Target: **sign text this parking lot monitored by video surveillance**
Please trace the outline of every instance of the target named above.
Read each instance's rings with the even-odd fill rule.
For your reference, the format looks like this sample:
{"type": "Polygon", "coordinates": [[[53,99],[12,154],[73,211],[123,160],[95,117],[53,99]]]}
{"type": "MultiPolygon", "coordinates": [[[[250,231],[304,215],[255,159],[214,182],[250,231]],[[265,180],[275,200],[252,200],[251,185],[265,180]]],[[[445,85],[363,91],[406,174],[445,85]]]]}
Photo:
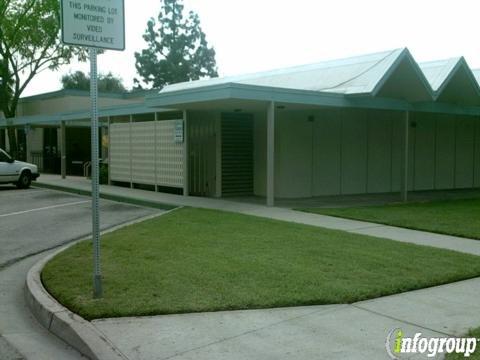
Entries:
{"type": "Polygon", "coordinates": [[[91,47],[114,50],[125,50],[124,11],[124,0],[62,0],[62,39],[64,43],[72,45],[91,47]]]}

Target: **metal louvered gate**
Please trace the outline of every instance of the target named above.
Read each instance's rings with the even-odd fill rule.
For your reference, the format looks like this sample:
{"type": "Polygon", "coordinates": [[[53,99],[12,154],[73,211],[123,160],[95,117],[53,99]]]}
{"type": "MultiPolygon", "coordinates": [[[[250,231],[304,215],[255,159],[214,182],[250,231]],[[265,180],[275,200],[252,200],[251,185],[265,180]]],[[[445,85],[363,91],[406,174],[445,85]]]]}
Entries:
{"type": "Polygon", "coordinates": [[[216,170],[215,165],[216,145],[215,122],[214,117],[207,117],[203,118],[193,116],[188,122],[188,140],[189,158],[188,162],[189,166],[189,191],[190,195],[201,196],[213,196],[215,193],[215,178],[216,170]]]}
{"type": "Polygon", "coordinates": [[[253,194],[253,116],[248,114],[222,114],[221,128],[222,130],[222,196],[248,196],[253,194]]]}

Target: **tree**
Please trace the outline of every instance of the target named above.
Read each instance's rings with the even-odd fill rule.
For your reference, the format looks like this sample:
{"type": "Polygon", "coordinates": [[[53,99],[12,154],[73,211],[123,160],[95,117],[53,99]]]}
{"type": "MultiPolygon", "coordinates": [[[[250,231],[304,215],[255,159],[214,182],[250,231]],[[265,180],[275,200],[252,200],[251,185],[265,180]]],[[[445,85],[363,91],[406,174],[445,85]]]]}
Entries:
{"type": "MultiPolygon", "coordinates": [[[[155,88],[161,88],[168,84],[198,79],[206,77],[218,77],[215,56],[215,50],[208,46],[205,35],[200,26],[200,20],[198,15],[191,10],[185,18],[182,0],[161,0],[162,4],[157,23],[152,17],[148,22],[146,30],[143,37],[149,46],[140,53],[135,53],[137,71],[144,83],[155,88]]],[[[139,79],[134,79],[136,86],[142,88],[139,79]]]]}
{"type": "MultiPolygon", "coordinates": [[[[13,81],[8,68],[5,63],[5,59],[0,57],[0,93],[4,93],[10,96],[13,92],[13,81]]],[[[0,148],[5,148],[5,134],[4,130],[0,130],[0,148]]],[[[2,108],[0,106],[0,118],[1,120],[4,116],[2,108]]]]}
{"type": "MultiPolygon", "coordinates": [[[[81,71],[76,71],[76,72],[63,75],[61,80],[63,88],[65,89],[90,90],[90,77],[81,71]]],[[[123,93],[127,91],[123,83],[121,78],[116,77],[110,72],[106,74],[99,74],[98,79],[98,89],[100,92],[104,92],[123,93]]]]}
{"type": "Polygon", "coordinates": [[[69,73],[62,76],[61,81],[63,89],[89,90],[90,88],[90,79],[84,72],[80,71],[77,71],[73,73],[69,73]]]}
{"type": "MultiPolygon", "coordinates": [[[[60,38],[60,12],[58,0],[0,0],[0,109],[7,119],[15,117],[19,99],[23,92],[34,77],[39,73],[47,69],[57,69],[60,65],[68,64],[74,56],[81,61],[86,61],[86,53],[84,49],[64,45],[60,38]]],[[[14,128],[11,124],[7,129],[10,146],[10,150],[15,157],[17,153],[16,133],[14,128]]]]}

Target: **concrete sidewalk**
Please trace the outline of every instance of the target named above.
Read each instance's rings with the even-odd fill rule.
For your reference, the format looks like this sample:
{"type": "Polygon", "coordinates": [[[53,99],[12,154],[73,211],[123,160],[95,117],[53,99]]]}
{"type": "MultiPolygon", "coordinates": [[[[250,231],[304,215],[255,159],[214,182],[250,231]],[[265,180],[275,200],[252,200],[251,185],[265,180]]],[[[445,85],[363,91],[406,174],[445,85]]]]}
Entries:
{"type": "MultiPolygon", "coordinates": [[[[408,337],[420,332],[425,337],[463,336],[469,329],[480,325],[480,306],[478,299],[480,288],[480,278],[347,305],[333,305],[240,311],[97,320],[92,323],[101,331],[130,359],[158,360],[162,359],[189,360],[262,360],[363,359],[367,360],[388,359],[385,344],[388,333],[394,329],[401,328],[408,337]]],[[[409,357],[411,359],[427,359],[426,355],[409,357]]],[[[443,358],[438,356],[433,359],[443,358]]]]}
{"type": "MultiPolygon", "coordinates": [[[[476,255],[480,255],[480,241],[445,235],[431,233],[360,221],[339,218],[302,212],[286,208],[274,207],[268,207],[263,205],[240,202],[222,199],[176,195],[122,187],[102,185],[100,189],[102,194],[158,203],[221,210],[292,222],[367,235],[405,242],[453,250],[476,255]]],[[[57,175],[42,175],[39,179],[38,184],[82,191],[90,191],[90,182],[84,178],[76,177],[70,177],[63,179],[57,175]]]]}
{"type": "Polygon", "coordinates": [[[47,331],[34,317],[25,301],[24,290],[25,279],[28,271],[33,265],[52,251],[47,251],[40,254],[29,257],[10,266],[0,271],[0,360],[21,360],[25,359],[38,360],[52,360],[56,359],[69,360],[86,360],[83,356],[73,348],[47,331]],[[14,348],[19,350],[8,349],[8,344],[1,340],[2,337],[14,348]]]}

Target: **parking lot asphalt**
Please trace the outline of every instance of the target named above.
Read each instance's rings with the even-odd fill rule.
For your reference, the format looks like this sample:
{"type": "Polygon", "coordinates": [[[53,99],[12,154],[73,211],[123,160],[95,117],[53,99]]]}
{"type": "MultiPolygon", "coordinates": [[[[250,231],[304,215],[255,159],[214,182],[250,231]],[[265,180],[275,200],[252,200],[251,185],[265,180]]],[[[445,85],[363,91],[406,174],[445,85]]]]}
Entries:
{"type": "MultiPolygon", "coordinates": [[[[74,240],[88,236],[91,232],[91,202],[89,197],[81,196],[57,191],[34,188],[26,190],[18,190],[14,187],[0,186],[0,249],[0,269],[21,259],[58,246],[74,240]]],[[[158,212],[158,210],[130,205],[107,200],[100,200],[100,217],[102,230],[139,218],[158,212]]]]}
{"type": "MultiPolygon", "coordinates": [[[[19,190],[11,186],[0,186],[0,355],[0,359],[22,359],[49,360],[53,359],[74,360],[85,359],[78,352],[43,328],[34,318],[27,307],[24,298],[24,284],[27,272],[35,262],[50,253],[52,249],[72,241],[89,236],[91,232],[91,202],[89,197],[79,196],[57,191],[34,188],[26,190],[19,190]]],[[[101,199],[100,206],[101,229],[105,229],[161,212],[161,210],[135,206],[101,199]]]]}

